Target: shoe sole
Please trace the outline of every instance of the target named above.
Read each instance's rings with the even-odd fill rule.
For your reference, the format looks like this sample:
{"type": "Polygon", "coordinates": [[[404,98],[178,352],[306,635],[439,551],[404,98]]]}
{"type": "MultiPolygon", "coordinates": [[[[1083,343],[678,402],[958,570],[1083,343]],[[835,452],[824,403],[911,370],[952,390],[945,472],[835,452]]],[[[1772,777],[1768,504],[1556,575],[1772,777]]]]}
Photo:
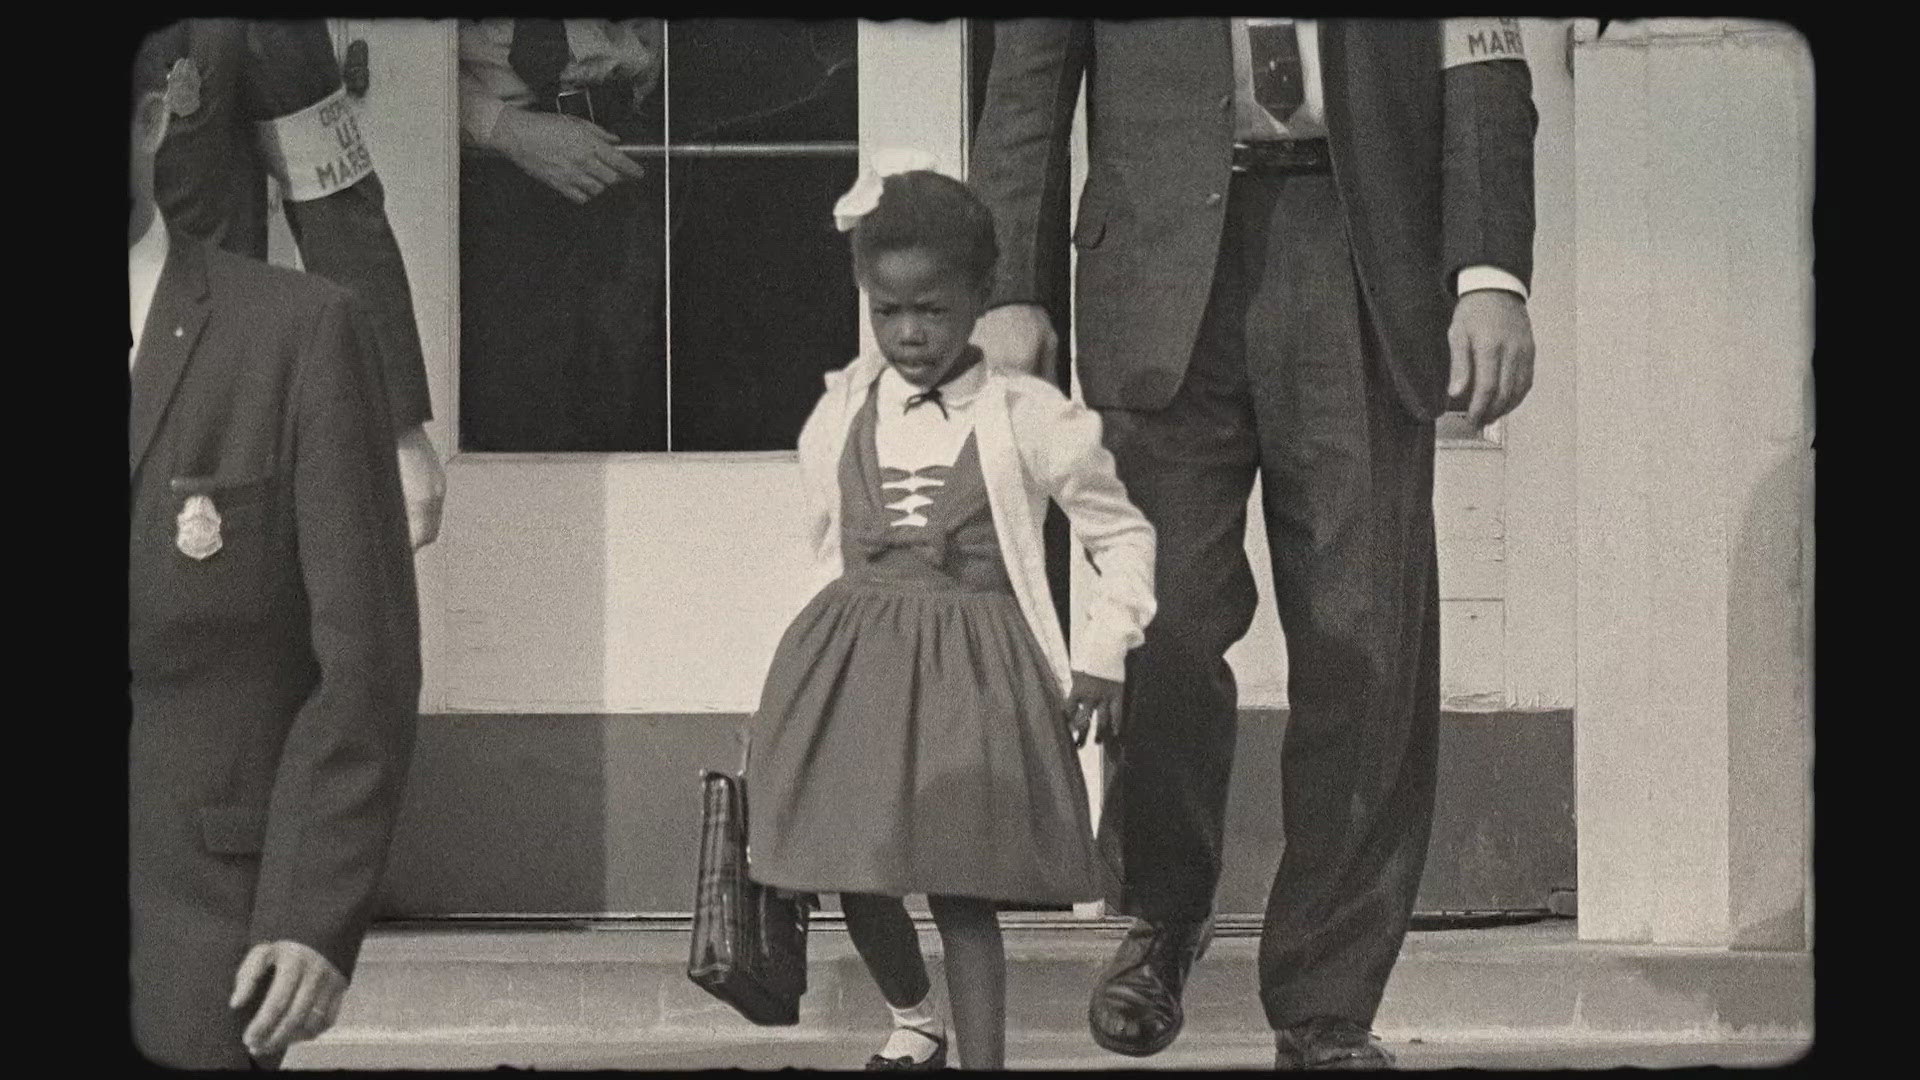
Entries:
{"type": "Polygon", "coordinates": [[[1090,1006],[1088,1017],[1089,1030],[1096,1045],[1105,1050],[1126,1056],[1140,1058],[1148,1057],[1160,1053],[1172,1045],[1184,1028],[1184,1020],[1170,1028],[1166,1035],[1152,1043],[1144,1046],[1118,1042],[1099,1030],[1094,1025],[1092,1010],[1090,1006]]]}

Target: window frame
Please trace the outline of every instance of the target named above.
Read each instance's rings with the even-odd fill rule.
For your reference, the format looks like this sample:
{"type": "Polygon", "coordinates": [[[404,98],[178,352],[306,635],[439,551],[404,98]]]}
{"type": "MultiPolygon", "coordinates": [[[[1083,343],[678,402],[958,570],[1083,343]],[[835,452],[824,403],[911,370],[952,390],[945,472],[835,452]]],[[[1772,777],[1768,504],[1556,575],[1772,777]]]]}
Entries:
{"type": "MultiPolygon", "coordinates": [[[[657,450],[540,450],[506,451],[475,450],[464,447],[460,416],[462,371],[461,324],[456,254],[455,285],[451,295],[450,370],[451,407],[448,411],[449,457],[516,462],[559,462],[604,463],[669,459],[698,463],[796,460],[798,449],[682,450],[673,449],[673,271],[671,230],[664,234],[662,280],[665,297],[662,333],[665,344],[665,448],[657,450]]],[[[638,162],[662,162],[662,220],[672,222],[671,162],[674,157],[785,157],[846,155],[857,159],[865,142],[862,118],[856,116],[856,131],[861,137],[852,142],[802,141],[777,143],[701,142],[675,143],[670,134],[671,86],[669,64],[672,18],[662,16],[660,90],[663,114],[662,143],[620,143],[616,148],[638,162]]],[[[451,201],[452,236],[456,253],[460,242],[458,199],[460,149],[457,112],[459,88],[458,47],[451,52],[449,77],[455,117],[450,164],[455,197],[451,201]]],[[[868,20],[854,18],[856,75],[864,74],[868,20]]],[[[856,302],[856,350],[867,345],[863,302],[856,302]]],[[[857,98],[864,99],[864,80],[857,98]]]]}

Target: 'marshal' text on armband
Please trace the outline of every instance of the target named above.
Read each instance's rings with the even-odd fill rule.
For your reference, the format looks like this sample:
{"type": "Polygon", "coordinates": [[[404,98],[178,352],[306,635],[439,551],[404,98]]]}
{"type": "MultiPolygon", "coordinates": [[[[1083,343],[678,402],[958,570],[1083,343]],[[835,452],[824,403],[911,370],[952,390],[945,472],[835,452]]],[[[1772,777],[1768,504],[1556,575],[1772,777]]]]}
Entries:
{"type": "Polygon", "coordinates": [[[302,110],[258,125],[258,137],[268,169],[278,180],[287,201],[298,202],[322,198],[349,187],[375,172],[370,150],[362,132],[355,99],[342,87],[326,98],[302,110]]]}
{"type": "Polygon", "coordinates": [[[1442,19],[1443,67],[1449,68],[1468,63],[1498,60],[1525,60],[1520,22],[1517,18],[1470,17],[1442,19]]]}

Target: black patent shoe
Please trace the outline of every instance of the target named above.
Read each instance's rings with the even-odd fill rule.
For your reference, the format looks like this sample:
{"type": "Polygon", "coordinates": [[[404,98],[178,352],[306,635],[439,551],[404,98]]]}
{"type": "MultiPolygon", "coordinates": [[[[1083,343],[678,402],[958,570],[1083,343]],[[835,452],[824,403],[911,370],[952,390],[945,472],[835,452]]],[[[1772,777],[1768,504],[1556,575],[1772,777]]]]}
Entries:
{"type": "Polygon", "coordinates": [[[865,1071],[939,1071],[945,1069],[947,1060],[947,1038],[916,1027],[906,1029],[922,1035],[936,1044],[934,1051],[927,1059],[918,1061],[906,1056],[891,1058],[878,1054],[872,1055],[865,1066],[865,1071]]]}
{"type": "Polygon", "coordinates": [[[1276,1070],[1343,1070],[1347,1071],[1392,1069],[1395,1060],[1365,1026],[1353,1021],[1328,1017],[1317,1017],[1299,1024],[1286,1026],[1276,1031],[1276,1070]]]}
{"type": "Polygon", "coordinates": [[[1205,953],[1213,932],[1213,920],[1157,922],[1136,918],[1092,996],[1089,1008],[1089,1027],[1095,1043],[1104,1049],[1129,1056],[1143,1057],[1161,1052],[1176,1039],[1185,1023],[1181,997],[1190,968],[1205,953]]]}

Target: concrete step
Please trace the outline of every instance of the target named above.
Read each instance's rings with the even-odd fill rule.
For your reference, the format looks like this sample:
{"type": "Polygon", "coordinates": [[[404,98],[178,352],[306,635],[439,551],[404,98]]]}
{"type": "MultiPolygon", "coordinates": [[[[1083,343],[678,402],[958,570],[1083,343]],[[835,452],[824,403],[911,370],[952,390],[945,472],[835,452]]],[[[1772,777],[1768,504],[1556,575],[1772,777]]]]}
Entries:
{"type": "MultiPolygon", "coordinates": [[[[512,1042],[420,1038],[351,1042],[332,1037],[298,1047],[285,1059],[287,1069],[419,1069],[477,1071],[497,1069],[695,1071],[713,1069],[776,1070],[788,1068],[834,1070],[856,1069],[882,1041],[884,1028],[873,1026],[857,1038],[788,1035],[778,1039],[512,1042]]],[[[1400,1070],[1452,1069],[1527,1070],[1712,1067],[1759,1068],[1789,1064],[1807,1053],[1806,1040],[1632,1041],[1550,1040],[1465,1040],[1453,1042],[1386,1042],[1400,1070]]],[[[1265,1069],[1272,1065],[1273,1044],[1266,1035],[1208,1042],[1189,1035],[1151,1059],[1130,1059],[1099,1050],[1083,1033],[1079,1037],[1022,1035],[1009,1039],[1006,1061],[1010,1069],[1071,1071],[1265,1069]]]]}
{"type": "MultiPolygon", "coordinates": [[[[423,1043],[803,1043],[876,1028],[884,1005],[843,930],[836,924],[817,925],[810,938],[810,986],[795,1028],[757,1028],[686,979],[686,927],[612,923],[539,928],[381,928],[370,934],[338,1025],[318,1046],[423,1043]]],[[[1387,1041],[1440,1043],[1554,1040],[1694,1042],[1724,1040],[1803,1042],[1812,1036],[1812,968],[1810,955],[1580,943],[1570,920],[1526,925],[1410,933],[1374,1029],[1387,1041]]],[[[1120,925],[1069,926],[1008,920],[1005,936],[1009,956],[1008,1025],[1015,1038],[1085,1039],[1087,995],[1123,933],[1120,925]]],[[[1223,929],[1193,975],[1186,997],[1188,1044],[1264,1043],[1269,1034],[1257,1000],[1257,927],[1223,929]]],[[[922,930],[922,949],[937,963],[940,942],[930,928],[922,930]]]]}

